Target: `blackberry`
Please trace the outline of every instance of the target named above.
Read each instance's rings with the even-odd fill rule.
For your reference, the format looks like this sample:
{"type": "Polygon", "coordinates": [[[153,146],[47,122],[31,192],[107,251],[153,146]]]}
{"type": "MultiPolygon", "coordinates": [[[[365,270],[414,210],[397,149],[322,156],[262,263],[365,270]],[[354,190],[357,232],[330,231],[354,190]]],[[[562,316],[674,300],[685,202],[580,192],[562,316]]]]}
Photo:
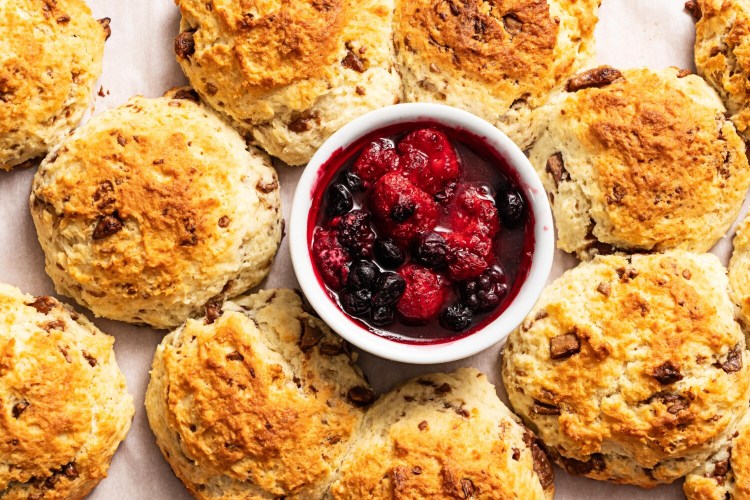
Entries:
{"type": "Polygon", "coordinates": [[[507,287],[503,273],[497,269],[491,268],[483,272],[478,278],[460,283],[458,287],[460,297],[465,305],[474,311],[488,311],[496,308],[500,303],[503,297],[507,292],[507,287]]]}
{"type": "Polygon", "coordinates": [[[372,305],[376,307],[390,305],[398,301],[405,291],[406,285],[406,281],[399,274],[392,272],[385,272],[380,275],[377,281],[372,299],[372,305]]]}
{"type": "Polygon", "coordinates": [[[367,313],[370,308],[372,295],[371,291],[366,289],[356,289],[348,288],[340,293],[341,304],[344,311],[353,316],[358,316],[367,313]]]}
{"type": "Polygon", "coordinates": [[[522,196],[517,190],[509,189],[504,189],[497,193],[495,201],[501,220],[505,227],[512,228],[520,226],[524,219],[525,211],[525,202],[522,196]]]}
{"type": "Polygon", "coordinates": [[[445,265],[447,261],[447,256],[448,248],[445,239],[437,233],[432,232],[421,235],[414,249],[413,256],[416,261],[428,268],[436,269],[445,265]]]}
{"type": "Polygon", "coordinates": [[[381,306],[377,307],[373,307],[370,311],[370,318],[373,325],[378,326],[384,326],[393,322],[394,320],[394,311],[393,307],[389,306],[381,306]]]}
{"type": "Polygon", "coordinates": [[[440,320],[442,325],[447,328],[456,332],[460,332],[469,327],[472,321],[473,314],[471,309],[465,305],[460,303],[448,307],[441,315],[440,320]]]}
{"type": "Polygon", "coordinates": [[[334,183],[329,187],[327,192],[328,200],[328,204],[326,212],[328,216],[332,217],[342,215],[350,211],[353,207],[353,199],[351,194],[343,183],[334,183]]]}
{"type": "Polygon", "coordinates": [[[369,257],[372,253],[372,248],[375,236],[370,224],[370,214],[366,211],[357,209],[335,219],[332,224],[338,231],[338,240],[341,245],[349,250],[350,254],[355,257],[369,257]]]}
{"type": "Polygon", "coordinates": [[[348,284],[355,289],[373,289],[380,274],[380,270],[378,268],[373,262],[365,260],[357,260],[349,267],[348,284]]]}
{"type": "Polygon", "coordinates": [[[374,253],[377,260],[384,268],[395,269],[401,266],[405,260],[404,252],[399,247],[392,239],[386,238],[378,238],[374,244],[374,253]]]}

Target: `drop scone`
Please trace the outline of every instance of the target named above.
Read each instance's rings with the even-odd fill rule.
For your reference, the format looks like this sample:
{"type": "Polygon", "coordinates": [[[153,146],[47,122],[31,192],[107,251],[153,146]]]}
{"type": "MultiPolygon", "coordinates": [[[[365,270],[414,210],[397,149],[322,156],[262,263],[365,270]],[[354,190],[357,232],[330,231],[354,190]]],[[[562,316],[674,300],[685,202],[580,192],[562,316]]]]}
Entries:
{"type": "Polygon", "coordinates": [[[518,422],[517,418],[502,404],[485,375],[473,369],[464,368],[450,374],[426,375],[408,382],[385,395],[368,411],[359,434],[350,448],[327,498],[342,499],[413,499],[430,498],[473,499],[552,499],[554,492],[552,466],[533,433],[518,422]]]}
{"type": "Polygon", "coordinates": [[[737,227],[736,233],[733,242],[733,249],[728,268],[728,273],[730,288],[730,293],[733,301],[739,308],[739,319],[744,329],[750,333],[750,217],[746,217],[737,227]]]}
{"type": "Polygon", "coordinates": [[[127,393],[125,378],[117,366],[113,349],[114,339],[100,331],[85,318],[49,296],[32,297],[9,285],[0,284],[0,496],[3,500],[40,499],[82,499],[106,476],[110,462],[117,448],[128,432],[134,412],[132,397],[127,393]]]}
{"type": "Polygon", "coordinates": [[[700,10],[701,18],[696,24],[695,63],[699,74],[715,87],[722,97],[736,127],[748,140],[750,137],[750,0],[698,0],[696,4],[700,10]]]}
{"type": "Polygon", "coordinates": [[[39,239],[46,256],[46,270],[55,283],[58,292],[72,297],[99,316],[162,328],[174,327],[215,300],[238,294],[259,283],[269,271],[282,234],[278,179],[267,155],[252,147],[208,108],[186,98],[192,94],[182,89],[173,96],[154,99],[135,97],[126,104],[97,116],[80,128],[45,159],[34,178],[30,204],[39,239]]]}
{"type": "Polygon", "coordinates": [[[79,122],[91,100],[94,85],[101,73],[105,40],[109,35],[109,19],[96,22],[84,0],[3,0],[0,4],[0,170],[8,170],[44,155],[66,135],[79,122]]]}
{"type": "Polygon", "coordinates": [[[269,153],[292,165],[306,164],[325,139],[352,119],[368,111],[398,102],[401,96],[400,79],[394,65],[394,53],[392,36],[393,0],[327,0],[323,1],[293,0],[285,2],[207,2],[203,0],[175,0],[182,14],[181,31],[174,42],[177,59],[191,83],[202,98],[269,153]]]}
{"type": "Polygon", "coordinates": [[[567,90],[551,108],[549,123],[530,152],[530,158],[550,196],[558,234],[558,247],[586,259],[615,247],[627,251],[677,249],[699,252],[708,250],[723,236],[737,216],[750,182],[750,171],[743,141],[730,121],[724,119],[724,108],[717,94],[699,77],[670,68],[658,72],[647,69],[618,70],[604,66],[576,76],[567,83],[567,90]]]}
{"type": "Polygon", "coordinates": [[[750,498],[750,412],[747,412],[739,424],[729,443],[698,468],[687,476],[683,487],[687,500],[745,500],[750,498]]]}
{"type": "Polygon", "coordinates": [[[665,254],[600,256],[565,273],[544,291],[541,298],[521,327],[511,334],[503,352],[502,374],[512,407],[538,434],[558,464],[571,473],[597,479],[648,487],[670,482],[690,472],[727,444],[750,399],[750,372],[744,336],[734,317],[725,270],[714,255],[673,251],[665,254]]]}
{"type": "Polygon", "coordinates": [[[548,99],[551,92],[561,90],[568,78],[591,61],[594,49],[594,36],[599,0],[515,0],[497,3],[475,0],[436,2],[429,0],[396,0],[395,33],[398,66],[403,80],[405,99],[411,101],[438,102],[465,109],[485,119],[502,130],[522,148],[528,147],[534,139],[540,120],[541,107],[548,99]]]}
{"type": "Polygon", "coordinates": [[[346,345],[319,320],[303,311],[300,297],[293,290],[266,290],[254,295],[243,296],[210,311],[206,318],[192,319],[165,338],[156,350],[146,397],[146,407],[150,424],[162,452],[175,473],[195,497],[204,499],[289,498],[318,498],[322,496],[362,420],[365,407],[375,399],[374,394],[353,362],[346,345]]]}

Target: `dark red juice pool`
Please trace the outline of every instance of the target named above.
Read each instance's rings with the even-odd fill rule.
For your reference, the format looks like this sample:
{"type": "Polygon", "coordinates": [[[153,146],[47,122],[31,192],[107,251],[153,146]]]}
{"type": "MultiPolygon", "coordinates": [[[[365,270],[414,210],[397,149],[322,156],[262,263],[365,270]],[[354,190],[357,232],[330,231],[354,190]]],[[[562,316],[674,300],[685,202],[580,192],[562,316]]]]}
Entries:
{"type": "Polygon", "coordinates": [[[321,169],[312,194],[313,203],[308,220],[308,243],[318,280],[335,303],[354,321],[376,334],[402,343],[429,344],[448,342],[472,334],[501,314],[513,300],[528,275],[534,246],[533,216],[517,175],[482,138],[468,132],[425,121],[395,125],[370,133],[345,149],[337,151],[321,169]]]}

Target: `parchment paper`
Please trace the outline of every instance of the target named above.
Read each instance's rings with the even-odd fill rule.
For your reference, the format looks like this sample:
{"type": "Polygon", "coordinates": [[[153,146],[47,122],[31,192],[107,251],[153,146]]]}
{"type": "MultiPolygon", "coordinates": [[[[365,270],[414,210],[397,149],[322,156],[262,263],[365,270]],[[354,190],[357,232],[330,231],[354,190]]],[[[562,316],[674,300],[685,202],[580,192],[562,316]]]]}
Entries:
{"type": "MultiPolygon", "coordinates": [[[[178,31],[179,12],[170,0],[88,0],[96,17],[111,17],[112,35],[107,44],[101,84],[105,97],[96,96],[92,111],[96,114],[123,103],[132,95],[159,96],[167,89],[185,81],[173,55],[173,40],[178,31]]],[[[152,355],[163,333],[98,318],[95,323],[104,331],[117,337],[115,348],[118,362],[127,377],[128,387],[135,399],[136,413],[130,433],[117,452],[107,478],[97,487],[90,499],[189,499],[189,495],[162,458],[147,423],[143,402],[152,355]]],[[[640,66],[692,68],[693,20],[683,9],[684,0],[603,0],[597,32],[598,61],[620,68],[640,66]]],[[[34,167],[0,175],[0,281],[11,283],[32,294],[54,294],[54,287],[44,271],[43,255],[35,234],[27,203],[34,167]]],[[[361,364],[377,391],[383,391],[404,380],[418,374],[471,365],[487,373],[505,400],[498,367],[500,345],[459,362],[442,365],[412,366],[386,361],[367,354],[361,354],[361,364]]],[[[682,498],[681,482],[651,490],[609,484],[570,476],[557,468],[556,486],[558,499],[655,499],[682,498]]],[[[292,271],[287,237],[282,244],[270,275],[262,287],[298,286],[292,271]]],[[[279,165],[284,214],[287,219],[296,182],[302,170],[279,165]]],[[[551,280],[576,263],[573,258],[558,251],[551,280]]],[[[726,265],[731,249],[732,230],[713,250],[726,265]]]]}

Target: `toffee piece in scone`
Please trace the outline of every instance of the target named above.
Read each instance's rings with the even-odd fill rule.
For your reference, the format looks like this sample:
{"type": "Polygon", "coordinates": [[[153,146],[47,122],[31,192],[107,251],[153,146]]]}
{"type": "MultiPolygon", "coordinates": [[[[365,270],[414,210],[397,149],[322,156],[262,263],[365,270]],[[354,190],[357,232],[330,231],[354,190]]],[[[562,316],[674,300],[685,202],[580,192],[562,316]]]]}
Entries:
{"type": "Polygon", "coordinates": [[[746,139],[750,138],[750,2],[746,0],[698,0],[693,2],[701,18],[696,23],[695,62],[698,74],[707,80],[720,94],[737,129],[746,139]]]}
{"type": "Polygon", "coordinates": [[[750,498],[750,412],[746,412],[731,439],[725,446],[694,471],[687,476],[683,488],[687,500],[744,500],[750,498]]]}
{"type": "Polygon", "coordinates": [[[208,2],[204,0],[175,0],[182,14],[180,33],[174,42],[177,59],[191,83],[204,100],[272,155],[292,165],[306,164],[324,140],[346,123],[368,111],[398,102],[401,96],[400,79],[394,65],[394,54],[392,34],[393,0],[327,0],[323,1],[293,0],[285,2],[208,2]]]}
{"type": "Polygon", "coordinates": [[[0,38],[2,45],[0,56],[0,170],[8,170],[44,155],[66,135],[79,122],[90,102],[94,85],[101,73],[105,39],[109,36],[109,18],[96,22],[84,0],[61,0],[49,1],[27,0],[5,0],[0,3],[0,38]]]}
{"type": "Polygon", "coordinates": [[[76,131],[43,161],[34,179],[30,204],[40,243],[46,254],[46,269],[60,293],[70,296],[99,316],[162,328],[175,327],[219,298],[234,296],[258,284],[270,270],[282,233],[278,177],[267,154],[248,146],[239,134],[206,107],[190,99],[196,95],[183,89],[168,97],[153,99],[135,97],[124,105],[97,116],[76,131]]]}
{"type": "Polygon", "coordinates": [[[100,331],[83,316],[49,296],[32,297],[9,285],[0,284],[0,497],[4,500],[23,500],[37,498],[82,499],[105,477],[115,451],[128,432],[134,412],[132,397],[127,392],[125,380],[116,363],[113,347],[114,339],[100,331]]]}
{"type": "Polygon", "coordinates": [[[566,85],[567,90],[551,108],[549,123],[530,152],[530,159],[539,174],[550,197],[558,235],[558,247],[587,260],[598,253],[611,252],[612,247],[628,251],[677,249],[700,252],[708,250],[723,236],[737,216],[750,183],[750,172],[743,142],[731,122],[724,118],[724,108],[717,94],[699,77],[682,73],[673,68],[657,71],[646,69],[619,70],[604,66],[573,77],[566,85]]]}
{"type": "Polygon", "coordinates": [[[747,408],[750,397],[750,370],[744,336],[734,317],[734,307],[729,298],[726,272],[714,255],[675,251],[664,254],[599,256],[568,271],[549,286],[522,326],[510,335],[503,354],[502,375],[513,409],[536,431],[558,464],[569,472],[591,478],[648,487],[671,482],[699,466],[725,445],[747,408]]]}
{"type": "Polygon", "coordinates": [[[173,470],[193,495],[200,499],[289,498],[321,498],[362,420],[365,409],[376,397],[355,365],[347,346],[318,319],[303,311],[300,296],[292,290],[268,290],[228,301],[204,318],[192,319],[165,338],[156,350],[146,397],[146,407],[150,424],[160,448],[173,470]]]}
{"type": "Polygon", "coordinates": [[[368,411],[360,431],[346,456],[327,498],[340,499],[442,498],[461,499],[552,499],[554,492],[554,472],[551,464],[531,431],[524,427],[499,399],[485,375],[473,369],[465,368],[450,374],[435,374],[418,377],[383,396],[368,411]]]}
{"type": "Polygon", "coordinates": [[[395,37],[398,67],[402,76],[406,100],[442,103],[468,110],[500,128],[522,148],[529,147],[539,127],[541,108],[553,91],[561,90],[568,78],[590,63],[594,50],[594,36],[599,0],[516,0],[501,2],[470,0],[436,2],[431,0],[396,0],[395,37]]]}

